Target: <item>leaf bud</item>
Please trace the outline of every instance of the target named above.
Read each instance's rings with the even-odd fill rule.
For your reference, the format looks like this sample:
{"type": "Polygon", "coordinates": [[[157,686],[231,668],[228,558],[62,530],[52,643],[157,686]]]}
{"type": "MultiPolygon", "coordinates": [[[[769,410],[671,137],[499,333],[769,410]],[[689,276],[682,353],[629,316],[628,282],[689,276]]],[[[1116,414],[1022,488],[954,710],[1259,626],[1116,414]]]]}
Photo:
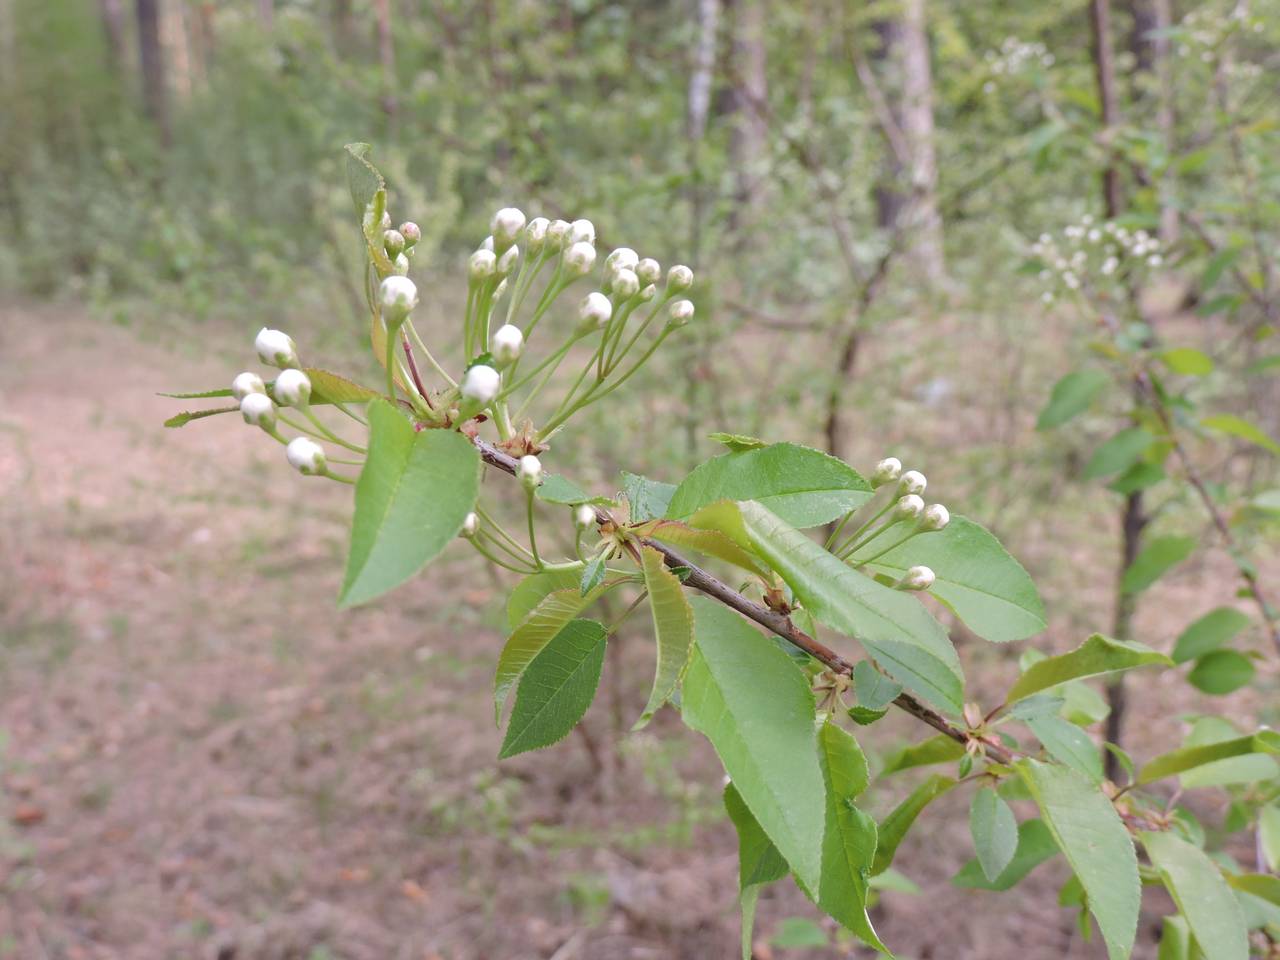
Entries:
{"type": "Polygon", "coordinates": [[[661,267],[657,260],[650,258],[646,258],[639,261],[633,268],[642,285],[650,285],[655,284],[661,277],[661,267]]]}
{"type": "Polygon", "coordinates": [[[581,303],[578,312],[583,324],[596,328],[603,327],[611,317],[613,308],[610,300],[603,292],[595,291],[586,296],[581,303]]]}
{"type": "Polygon", "coordinates": [[[406,276],[394,275],[385,278],[379,286],[379,302],[388,325],[393,325],[403,320],[417,305],[418,299],[416,284],[406,276]]]}
{"type": "Polygon", "coordinates": [[[514,243],[520,231],[526,225],[526,216],[520,209],[512,207],[499,209],[493,216],[490,226],[492,235],[496,245],[495,249],[505,249],[514,243]]]}
{"type": "Polygon", "coordinates": [[[596,525],[596,514],[594,509],[591,505],[583,503],[575,507],[573,512],[575,526],[580,530],[586,530],[596,525]]]}
{"type": "Polygon", "coordinates": [[[298,366],[296,346],[292,338],[281,331],[263,327],[255,338],[255,347],[259,356],[263,363],[283,368],[298,366]]]}
{"type": "Polygon", "coordinates": [[[873,472],[871,479],[872,486],[877,488],[884,485],[898,480],[902,472],[902,463],[897,457],[887,457],[878,462],[873,472]]]}
{"type": "Polygon", "coordinates": [[[517,475],[524,488],[531,490],[541,484],[543,477],[543,469],[538,457],[534,455],[525,455],[520,458],[517,469],[517,475]]]}
{"type": "Polygon", "coordinates": [[[258,374],[246,371],[237,375],[232,382],[231,389],[233,397],[238,401],[242,401],[247,396],[251,394],[265,394],[266,390],[264,381],[258,374]]]}
{"type": "Polygon", "coordinates": [[[596,255],[595,249],[591,244],[584,241],[576,241],[565,252],[563,256],[563,263],[568,273],[572,276],[584,276],[591,270],[594,264],[596,255]]]}
{"type": "Polygon", "coordinates": [[[936,531],[941,530],[947,526],[950,520],[949,510],[943,505],[935,503],[928,506],[921,515],[920,524],[923,530],[936,531]]]}
{"type": "Polygon", "coordinates": [[[920,471],[911,470],[902,474],[899,483],[899,489],[902,494],[913,494],[918,495],[923,493],[927,486],[927,479],[920,471]]]}
{"type": "Polygon", "coordinates": [[[918,494],[906,494],[899,499],[894,509],[894,515],[896,519],[918,519],[924,511],[925,506],[924,502],[918,494]]]}
{"type": "Polygon", "coordinates": [[[897,589],[913,591],[924,591],[929,589],[935,581],[935,575],[933,570],[927,566],[919,565],[910,567],[896,585],[897,589]]]}
{"type": "Polygon", "coordinates": [[[464,398],[478,403],[483,406],[491,402],[498,394],[500,387],[500,376],[497,370],[490,366],[482,364],[478,364],[469,368],[465,373],[461,387],[461,393],[464,398]]]}
{"type": "Polygon", "coordinates": [[[276,423],[276,408],[271,398],[264,393],[251,393],[241,399],[240,408],[244,421],[248,424],[261,427],[269,431],[273,429],[276,423]]]}
{"type": "Polygon", "coordinates": [[[505,366],[516,360],[521,355],[524,344],[524,336],[522,330],[517,326],[510,324],[505,324],[497,329],[491,337],[490,352],[499,366],[505,366]]]}
{"type": "Polygon", "coordinates": [[[406,239],[398,230],[390,229],[383,232],[383,239],[384,249],[389,257],[395,258],[405,251],[406,247],[406,239]]]}
{"type": "Polygon", "coordinates": [[[459,534],[462,538],[469,539],[475,537],[478,532],[480,523],[478,515],[474,512],[469,512],[465,518],[459,534]]]}
{"type": "Polygon", "coordinates": [[[326,457],[323,449],[319,444],[307,437],[297,437],[290,441],[286,448],[286,456],[289,463],[303,475],[313,475],[323,473],[326,467],[326,457]]]}
{"type": "Polygon", "coordinates": [[[692,318],[695,312],[694,304],[690,301],[682,299],[672,302],[668,308],[670,326],[679,327],[686,325],[692,318]]]}
{"type": "Polygon", "coordinates": [[[494,274],[497,261],[493,251],[481,248],[473,253],[470,257],[468,271],[471,282],[476,283],[487,279],[494,274]]]}
{"type": "Polygon", "coordinates": [[[312,389],[311,381],[306,373],[298,369],[288,369],[281,372],[274,382],[273,391],[276,402],[280,405],[289,407],[304,406],[308,403],[312,389]]]}
{"type": "Polygon", "coordinates": [[[406,249],[411,249],[421,240],[421,230],[417,223],[410,221],[406,221],[400,225],[399,230],[404,239],[406,249]]]}

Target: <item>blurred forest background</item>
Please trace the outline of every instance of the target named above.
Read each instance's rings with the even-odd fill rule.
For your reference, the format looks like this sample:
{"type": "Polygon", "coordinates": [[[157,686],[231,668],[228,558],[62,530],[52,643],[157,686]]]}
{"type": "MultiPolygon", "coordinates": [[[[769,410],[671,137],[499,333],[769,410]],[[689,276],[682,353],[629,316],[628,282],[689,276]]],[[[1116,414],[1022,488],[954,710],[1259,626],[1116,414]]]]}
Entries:
{"type": "MultiPolygon", "coordinates": [[[[350,495],[301,481],[231,417],[162,432],[172,408],[156,391],[223,386],[246,363],[258,327],[282,327],[325,366],[368,375],[360,244],[343,173],[342,144],[366,139],[389,180],[392,214],[424,229],[411,274],[422,292],[420,330],[452,343],[465,293],[465,264],[498,206],[596,222],[602,251],[618,245],[695,269],[698,315],[681,342],[547,456],[584,486],[616,490],[619,467],[669,480],[718,450],[706,434],[723,430],[821,446],[864,469],[889,453],[928,473],[931,493],[989,525],[1037,577],[1052,618],[1038,649],[1062,649],[1101,629],[1167,649],[1197,615],[1237,601],[1236,561],[1277,573],[1280,278],[1280,4],[1273,0],[1092,0],[1088,2],[597,0],[0,0],[0,847],[0,958],[551,958],[729,957],[737,947],[736,866],[712,755],[667,716],[637,737],[624,730],[650,679],[645,643],[610,645],[609,685],[579,734],[550,752],[499,765],[486,692],[502,631],[502,583],[462,550],[442,575],[359,612],[334,609],[350,495]],[[1127,352],[1159,342],[1202,487],[1226,525],[1217,528],[1183,471],[1145,451],[1098,464],[1099,446],[1145,419],[1122,373],[1127,352]],[[1190,535],[1204,545],[1138,601],[1116,585],[1149,536],[1190,535]],[[1114,373],[1062,430],[1035,428],[1058,379],[1086,368],[1114,373]]],[[[1035,875],[1009,897],[958,889],[948,881],[968,855],[963,807],[942,802],[928,816],[955,828],[919,831],[882,893],[875,922],[904,958],[1100,956],[1053,899],[1064,876],[1035,875]]],[[[1250,676],[1201,691],[1159,680],[1096,707],[1136,756],[1173,746],[1199,713],[1277,723],[1280,683],[1260,629],[1237,641],[1250,676]]],[[[852,956],[796,893],[762,899],[758,958],[852,956]]],[[[1001,688],[1022,653],[958,638],[976,694],[1001,688]]]]}

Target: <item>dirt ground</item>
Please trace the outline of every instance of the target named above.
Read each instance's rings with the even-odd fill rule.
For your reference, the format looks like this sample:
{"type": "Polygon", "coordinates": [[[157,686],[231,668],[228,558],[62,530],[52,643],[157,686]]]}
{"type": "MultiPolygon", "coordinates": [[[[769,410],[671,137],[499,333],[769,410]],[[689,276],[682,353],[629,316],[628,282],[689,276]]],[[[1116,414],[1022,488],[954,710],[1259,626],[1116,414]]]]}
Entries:
{"type": "MultiPolygon", "coordinates": [[[[493,661],[502,638],[499,583],[460,549],[439,572],[357,612],[336,610],[350,491],[291,473],[276,446],[231,416],[164,431],[160,422],[182,406],[154,391],[224,383],[235,369],[142,341],[136,332],[68,311],[0,309],[0,957],[27,960],[414,960],[716,958],[737,956],[736,845],[718,804],[722,777],[711,751],[667,711],[642,735],[624,733],[648,688],[651,651],[638,632],[615,646],[585,732],[551,749],[499,764],[489,696],[493,661]]],[[[1060,862],[1041,868],[1013,895],[956,891],[947,880],[969,856],[964,798],[955,796],[931,809],[895,864],[921,892],[886,892],[873,914],[882,936],[901,956],[947,960],[1104,956],[1100,943],[1083,943],[1071,914],[1051,906],[1066,873],[1060,862]]],[[[787,917],[817,917],[799,894],[779,883],[761,898],[758,958],[869,956],[862,948],[790,948],[769,945],[787,917]]],[[[1159,606],[1185,623],[1214,595],[1201,568],[1159,606]]],[[[1138,717],[1138,753],[1152,724],[1163,724],[1166,744],[1178,736],[1167,702],[1138,717]]],[[[876,788],[872,807],[887,810],[910,785],[908,777],[876,788]]],[[[916,732],[901,721],[873,738],[881,751],[916,732]]],[[[1149,956],[1160,904],[1143,917],[1141,956],[1149,956]]],[[[991,667],[997,677],[1012,670],[1006,657],[991,667]]]]}

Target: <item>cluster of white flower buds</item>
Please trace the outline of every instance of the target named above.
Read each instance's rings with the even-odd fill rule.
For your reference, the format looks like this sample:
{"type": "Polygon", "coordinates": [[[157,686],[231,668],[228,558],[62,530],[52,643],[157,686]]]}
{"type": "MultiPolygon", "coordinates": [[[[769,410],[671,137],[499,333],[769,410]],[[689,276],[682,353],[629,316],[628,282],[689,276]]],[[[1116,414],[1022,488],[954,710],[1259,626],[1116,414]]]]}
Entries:
{"type": "Polygon", "coordinates": [[[1251,14],[1247,4],[1237,2],[1229,14],[1225,15],[1206,6],[1187,12],[1176,30],[1179,41],[1176,51],[1181,58],[1196,59],[1205,64],[1213,64],[1220,60],[1227,73],[1246,79],[1254,79],[1262,75],[1263,70],[1260,64],[1229,57],[1223,58],[1221,54],[1224,45],[1232,35],[1241,32],[1262,33],[1265,21],[1262,17],[1251,14]]]}
{"type": "MultiPolygon", "coordinates": [[[[1055,64],[1055,59],[1042,42],[1025,42],[1016,37],[1011,36],[1004,39],[998,50],[990,50],[985,53],[984,60],[990,73],[995,76],[1014,76],[1033,66],[1048,68],[1055,64]]],[[[995,92],[996,84],[993,79],[984,82],[983,91],[989,94],[995,92]]]]}
{"type": "Polygon", "coordinates": [[[414,255],[416,244],[421,240],[421,231],[418,225],[411,221],[406,221],[393,230],[389,213],[384,212],[382,223],[382,246],[387,256],[392,262],[394,275],[403,276],[408,272],[410,258],[414,255]]]}
{"type": "Polygon", "coordinates": [[[1059,287],[1072,291],[1080,290],[1086,276],[1096,286],[1111,282],[1109,278],[1116,277],[1122,265],[1131,273],[1145,268],[1155,270],[1164,264],[1160,241],[1145,230],[1131,230],[1112,221],[1096,223],[1091,215],[1085,215],[1078,222],[1066,226],[1057,237],[1045,232],[1030,246],[1030,252],[1040,266],[1039,280],[1047,286],[1040,297],[1047,305],[1055,300],[1059,287]]]}

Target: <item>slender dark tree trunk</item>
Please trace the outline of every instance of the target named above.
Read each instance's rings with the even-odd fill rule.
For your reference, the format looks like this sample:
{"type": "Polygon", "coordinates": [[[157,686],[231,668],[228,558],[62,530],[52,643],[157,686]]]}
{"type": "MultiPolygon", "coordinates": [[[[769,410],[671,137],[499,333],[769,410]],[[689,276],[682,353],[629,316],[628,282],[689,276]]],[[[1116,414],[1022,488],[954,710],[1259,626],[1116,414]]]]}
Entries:
{"type": "MultiPolygon", "coordinates": [[[[1135,65],[1135,95],[1144,109],[1154,109],[1156,125],[1164,142],[1166,154],[1172,156],[1176,152],[1175,135],[1175,115],[1173,105],[1171,44],[1167,33],[1172,24],[1171,0],[1131,0],[1130,6],[1133,23],[1130,45],[1135,65]]],[[[1177,241],[1180,228],[1177,206],[1175,176],[1171,169],[1158,174],[1157,188],[1160,208],[1159,236],[1163,244],[1169,245],[1177,241]]]]}
{"type": "Polygon", "coordinates": [[[166,70],[160,30],[160,0],[136,0],[136,15],[138,31],[139,58],[143,99],[147,114],[157,126],[163,143],[167,145],[171,139],[171,134],[166,70]]]}
{"type": "Polygon", "coordinates": [[[99,0],[99,12],[102,22],[107,44],[108,65],[113,74],[118,78],[122,75],[125,61],[125,14],[121,0],[99,0]]]}

